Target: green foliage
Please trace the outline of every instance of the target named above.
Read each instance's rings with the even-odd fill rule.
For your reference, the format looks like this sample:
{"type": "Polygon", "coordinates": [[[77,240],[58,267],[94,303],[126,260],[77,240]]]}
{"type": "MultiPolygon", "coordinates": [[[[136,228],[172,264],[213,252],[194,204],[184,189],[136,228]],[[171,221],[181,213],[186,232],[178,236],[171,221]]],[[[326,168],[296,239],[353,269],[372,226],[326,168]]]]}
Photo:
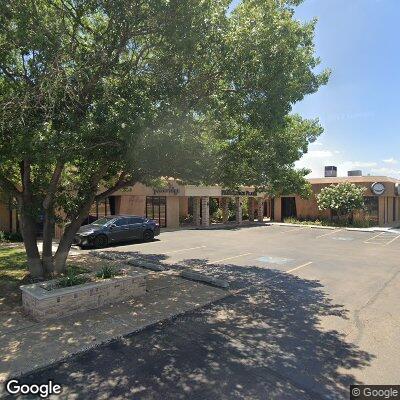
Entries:
{"type": "Polygon", "coordinates": [[[285,224],[286,223],[315,226],[329,226],[342,227],[365,228],[376,226],[376,222],[373,221],[367,218],[350,221],[347,219],[331,220],[323,218],[319,218],[315,219],[311,218],[297,219],[293,217],[291,217],[284,219],[285,224]]]}
{"type": "Polygon", "coordinates": [[[67,287],[79,285],[87,282],[90,281],[90,277],[82,274],[77,273],[71,270],[69,272],[68,269],[64,276],[58,279],[57,283],[57,287],[67,287]]]}
{"type": "Polygon", "coordinates": [[[0,231],[0,243],[1,241],[14,242],[22,242],[23,240],[22,235],[18,232],[8,232],[0,231]]]}
{"type": "Polygon", "coordinates": [[[68,264],[66,268],[66,273],[69,274],[76,275],[81,274],[85,274],[90,272],[90,269],[84,267],[79,265],[69,264],[68,264]]]}
{"type": "Polygon", "coordinates": [[[0,2],[0,187],[19,200],[19,206],[28,215],[38,218],[46,201],[50,201],[49,212],[53,219],[78,222],[102,187],[107,194],[136,182],[151,183],[161,176],[174,177],[193,184],[219,184],[233,188],[242,185],[254,186],[274,194],[308,192],[305,178],[306,170],[295,171],[294,164],[323,130],[317,120],[305,120],[291,113],[293,105],[328,81],[329,71],[314,72],[320,61],[314,54],[313,41],[315,22],[302,23],[294,18],[294,8],[301,1],[243,0],[232,14],[228,12],[230,0],[156,0],[152,1],[130,0],[52,0],[0,2]],[[58,167],[62,173],[52,192],[51,188],[58,167]],[[25,198],[18,193],[22,187],[30,192],[25,198]],[[25,176],[27,185],[22,185],[21,176],[25,176]]]}
{"type": "Polygon", "coordinates": [[[342,216],[347,215],[357,210],[363,209],[364,205],[364,200],[363,195],[366,189],[358,186],[349,182],[345,182],[337,184],[333,184],[327,187],[323,188],[317,196],[317,201],[319,210],[331,210],[337,213],[338,216],[342,216]]]}
{"type": "Polygon", "coordinates": [[[109,265],[105,265],[101,267],[100,272],[99,270],[96,274],[96,277],[102,279],[108,279],[120,274],[120,271],[114,267],[109,265]]]}

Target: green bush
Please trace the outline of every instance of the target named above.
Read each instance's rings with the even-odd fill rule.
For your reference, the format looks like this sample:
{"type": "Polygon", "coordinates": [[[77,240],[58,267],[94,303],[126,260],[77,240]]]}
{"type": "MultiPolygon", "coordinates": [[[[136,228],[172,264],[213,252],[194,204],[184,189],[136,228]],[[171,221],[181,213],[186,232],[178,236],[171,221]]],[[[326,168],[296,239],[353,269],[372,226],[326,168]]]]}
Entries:
{"type": "Polygon", "coordinates": [[[89,278],[91,277],[80,274],[76,274],[76,273],[70,270],[62,277],[58,279],[58,287],[69,287],[82,284],[87,282],[91,279],[89,278]]]}
{"type": "Polygon", "coordinates": [[[349,182],[343,182],[338,184],[333,184],[327,187],[323,188],[317,196],[317,201],[319,210],[330,210],[339,217],[347,217],[351,220],[353,211],[364,209],[364,198],[363,196],[366,189],[349,182]]]}
{"type": "Polygon", "coordinates": [[[22,235],[18,232],[8,232],[0,231],[0,242],[10,241],[11,242],[22,242],[23,240],[22,235]]]}
{"type": "Polygon", "coordinates": [[[96,277],[102,279],[108,279],[120,274],[120,273],[115,267],[107,265],[105,265],[97,272],[96,277]]]}
{"type": "Polygon", "coordinates": [[[285,218],[283,222],[287,223],[304,225],[321,226],[330,226],[343,227],[366,228],[376,225],[374,222],[368,219],[362,220],[356,220],[350,221],[347,219],[339,219],[332,221],[328,219],[315,219],[311,218],[297,219],[293,217],[288,217],[290,218],[285,218]]]}
{"type": "Polygon", "coordinates": [[[23,240],[21,233],[17,232],[12,232],[9,234],[9,238],[8,240],[12,242],[22,242],[23,240]]]}

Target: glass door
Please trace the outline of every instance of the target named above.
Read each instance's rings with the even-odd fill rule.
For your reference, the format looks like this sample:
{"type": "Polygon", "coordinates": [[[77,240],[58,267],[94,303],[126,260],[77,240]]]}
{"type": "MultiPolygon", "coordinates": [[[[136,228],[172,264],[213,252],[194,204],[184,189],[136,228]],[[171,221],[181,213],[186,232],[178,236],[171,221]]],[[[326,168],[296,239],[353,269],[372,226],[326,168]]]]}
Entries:
{"type": "Polygon", "coordinates": [[[165,196],[146,196],[146,217],[154,220],[158,222],[161,227],[166,227],[167,221],[166,198],[165,196]]]}

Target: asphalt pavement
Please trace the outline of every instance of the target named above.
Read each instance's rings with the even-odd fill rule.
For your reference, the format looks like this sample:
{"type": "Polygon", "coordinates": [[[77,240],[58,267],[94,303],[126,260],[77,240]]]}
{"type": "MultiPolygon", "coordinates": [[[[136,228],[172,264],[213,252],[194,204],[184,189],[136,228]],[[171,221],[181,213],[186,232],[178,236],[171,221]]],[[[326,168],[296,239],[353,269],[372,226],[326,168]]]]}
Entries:
{"type": "Polygon", "coordinates": [[[259,227],[228,230],[203,231],[192,230],[163,233],[156,241],[149,243],[134,243],[107,249],[157,262],[176,270],[190,268],[230,281],[233,294],[208,307],[156,325],[22,378],[23,382],[39,383],[52,379],[64,388],[59,398],[75,399],[344,399],[349,397],[349,385],[357,383],[374,384],[400,384],[400,374],[397,363],[400,358],[398,300],[400,285],[400,238],[398,233],[357,232],[341,230],[330,231],[319,229],[275,226],[259,227]]]}

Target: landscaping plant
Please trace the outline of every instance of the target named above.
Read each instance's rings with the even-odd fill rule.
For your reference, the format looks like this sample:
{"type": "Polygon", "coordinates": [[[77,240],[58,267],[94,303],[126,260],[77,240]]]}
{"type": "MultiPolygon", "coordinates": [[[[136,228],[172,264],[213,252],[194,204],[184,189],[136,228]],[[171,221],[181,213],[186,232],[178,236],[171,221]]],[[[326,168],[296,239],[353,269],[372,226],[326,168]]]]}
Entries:
{"type": "Polygon", "coordinates": [[[353,212],[364,208],[364,193],[366,188],[358,186],[349,182],[344,182],[337,184],[333,184],[327,187],[323,188],[317,196],[317,202],[319,210],[331,210],[332,215],[337,215],[339,219],[346,217],[351,224],[352,220],[353,212]]]}

